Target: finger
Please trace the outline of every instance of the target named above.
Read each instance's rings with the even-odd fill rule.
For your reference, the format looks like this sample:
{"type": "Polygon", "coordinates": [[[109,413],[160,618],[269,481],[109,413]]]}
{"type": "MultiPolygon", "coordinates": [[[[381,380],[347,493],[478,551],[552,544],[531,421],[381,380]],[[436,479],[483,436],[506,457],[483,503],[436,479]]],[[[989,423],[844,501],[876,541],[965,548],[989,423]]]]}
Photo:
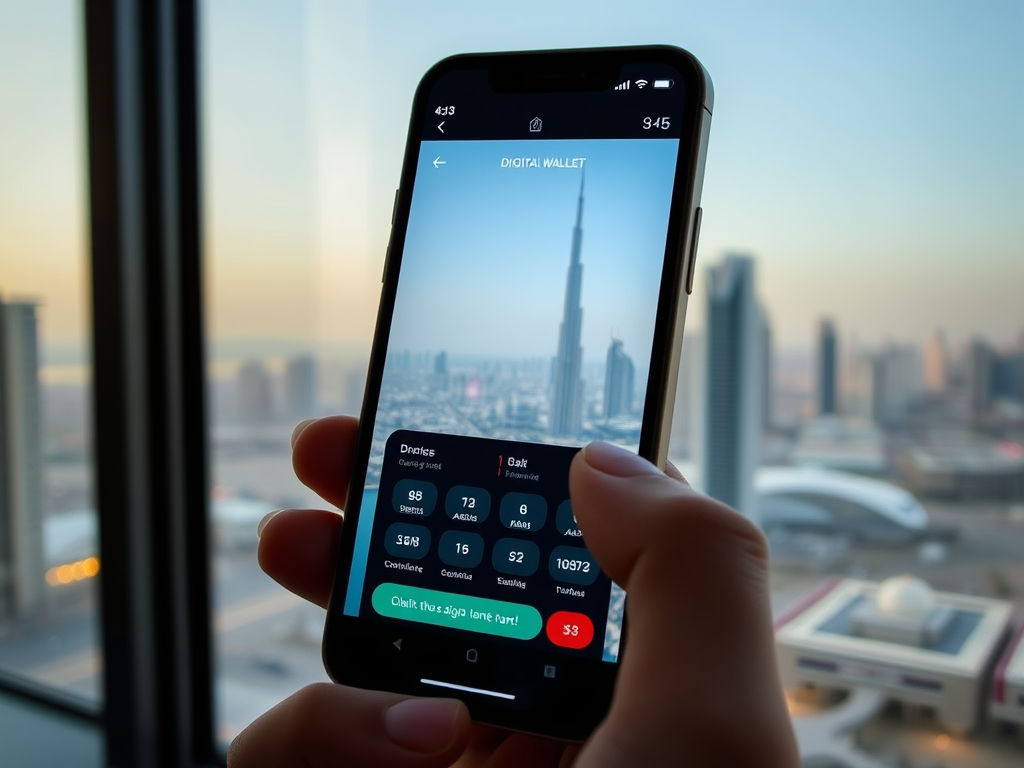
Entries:
{"type": "Polygon", "coordinates": [[[484,761],[480,763],[479,768],[519,768],[524,765],[533,768],[558,768],[567,744],[544,738],[517,733],[508,736],[484,761]]]}
{"type": "Polygon", "coordinates": [[[341,509],[345,506],[359,420],[349,416],[331,416],[300,423],[293,434],[292,460],[295,473],[301,482],[316,492],[325,500],[341,509]]]}
{"type": "Polygon", "coordinates": [[[278,512],[266,522],[260,534],[257,560],[264,572],[290,591],[326,609],[331,592],[334,575],[334,565],[343,519],[336,511],[288,509],[278,512]]]}
{"type": "Polygon", "coordinates": [[[665,473],[668,476],[689,486],[690,484],[677,467],[670,461],[666,462],[665,473]]]}
{"type": "Polygon", "coordinates": [[[688,761],[696,765],[782,765],[795,760],[790,725],[777,673],[768,589],[767,550],[764,537],[753,523],[726,506],[700,494],[631,453],[604,443],[591,443],[575,458],[569,475],[572,505],[587,545],[608,575],[626,589],[629,627],[611,712],[580,755],[580,766],[653,765],[688,761]]]}
{"type": "Polygon", "coordinates": [[[470,731],[468,710],[462,702],[446,699],[412,699],[396,695],[321,683],[308,686],[279,704],[252,723],[231,744],[228,754],[228,768],[309,768],[332,767],[438,768],[451,765],[465,747],[470,731]]]}

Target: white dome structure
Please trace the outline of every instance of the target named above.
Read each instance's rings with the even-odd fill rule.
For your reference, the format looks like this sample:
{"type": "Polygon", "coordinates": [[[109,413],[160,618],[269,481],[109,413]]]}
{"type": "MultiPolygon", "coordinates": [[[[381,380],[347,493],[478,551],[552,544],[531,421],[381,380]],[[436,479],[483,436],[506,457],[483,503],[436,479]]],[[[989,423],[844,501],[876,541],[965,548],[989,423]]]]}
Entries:
{"type": "Polygon", "coordinates": [[[921,578],[907,574],[888,578],[880,584],[875,599],[876,606],[879,612],[888,616],[906,618],[924,618],[936,607],[936,599],[932,588],[921,578]]]}

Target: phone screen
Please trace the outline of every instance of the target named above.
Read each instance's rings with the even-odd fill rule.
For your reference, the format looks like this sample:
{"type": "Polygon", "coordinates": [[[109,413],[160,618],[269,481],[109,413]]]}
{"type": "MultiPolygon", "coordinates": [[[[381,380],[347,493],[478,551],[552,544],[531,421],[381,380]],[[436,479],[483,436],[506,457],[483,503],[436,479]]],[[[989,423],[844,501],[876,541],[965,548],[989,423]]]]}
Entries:
{"type": "Polygon", "coordinates": [[[598,89],[538,91],[502,88],[492,69],[457,69],[440,76],[418,100],[403,186],[412,184],[407,214],[396,219],[387,272],[395,280],[379,325],[362,428],[369,431],[364,478],[349,496],[358,508],[341,598],[343,615],[373,622],[405,661],[411,636],[443,644],[451,661],[410,671],[422,694],[441,695],[448,691],[514,706],[530,706],[571,667],[578,676],[581,660],[612,667],[620,655],[625,593],[599,569],[576,524],[568,489],[568,468],[579,447],[598,438],[641,450],[649,422],[664,405],[663,318],[679,291],[665,291],[666,278],[679,283],[678,221],[673,220],[681,162],[687,94],[684,74],[664,62],[636,62],[615,67],[615,83],[598,89]]]}

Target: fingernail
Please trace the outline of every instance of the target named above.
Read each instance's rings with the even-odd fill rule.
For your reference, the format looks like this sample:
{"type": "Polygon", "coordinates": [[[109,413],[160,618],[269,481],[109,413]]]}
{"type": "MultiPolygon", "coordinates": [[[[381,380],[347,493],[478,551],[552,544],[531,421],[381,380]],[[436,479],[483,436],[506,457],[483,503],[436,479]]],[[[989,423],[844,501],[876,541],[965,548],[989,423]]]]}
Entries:
{"type": "Polygon", "coordinates": [[[284,510],[277,509],[279,510],[274,510],[268,513],[258,522],[257,529],[257,536],[261,537],[263,531],[271,519],[284,510]]]}
{"type": "Polygon", "coordinates": [[[586,463],[601,472],[618,477],[630,477],[644,475],[659,475],[663,474],[658,468],[648,461],[624,448],[602,441],[588,443],[583,450],[586,463]]]}
{"type": "Polygon", "coordinates": [[[293,430],[290,440],[291,442],[291,447],[294,448],[295,443],[301,433],[312,423],[318,419],[314,418],[308,418],[298,423],[293,430]]]}
{"type": "Polygon", "coordinates": [[[447,699],[406,699],[392,706],[385,713],[384,718],[385,730],[389,738],[397,745],[405,749],[421,753],[433,753],[441,751],[452,742],[457,718],[463,705],[458,701],[447,699]]]}

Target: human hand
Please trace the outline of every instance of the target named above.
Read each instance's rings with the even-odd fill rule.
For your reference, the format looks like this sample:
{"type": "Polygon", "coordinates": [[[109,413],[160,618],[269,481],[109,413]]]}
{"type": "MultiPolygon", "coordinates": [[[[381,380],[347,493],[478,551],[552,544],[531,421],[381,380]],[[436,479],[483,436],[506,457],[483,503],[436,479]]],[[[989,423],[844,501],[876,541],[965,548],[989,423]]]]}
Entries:
{"type": "MultiPolygon", "coordinates": [[[[573,508],[588,545],[605,572],[627,590],[630,630],[609,715],[582,747],[471,725],[462,703],[443,699],[418,699],[327,684],[308,686],[258,719],[235,740],[229,753],[229,766],[408,766],[412,768],[439,766],[576,766],[580,768],[673,765],[714,766],[796,766],[798,758],[777,672],[769,602],[766,545],[758,528],[728,507],[694,492],[671,467],[668,476],[632,453],[596,442],[576,456],[569,475],[573,508]]],[[[265,571],[293,592],[325,607],[329,598],[342,519],[337,513],[315,510],[285,510],[265,522],[258,556],[265,571]]],[[[299,426],[293,439],[293,463],[298,477],[331,504],[344,506],[357,422],[350,417],[329,417],[299,426]]]]}

